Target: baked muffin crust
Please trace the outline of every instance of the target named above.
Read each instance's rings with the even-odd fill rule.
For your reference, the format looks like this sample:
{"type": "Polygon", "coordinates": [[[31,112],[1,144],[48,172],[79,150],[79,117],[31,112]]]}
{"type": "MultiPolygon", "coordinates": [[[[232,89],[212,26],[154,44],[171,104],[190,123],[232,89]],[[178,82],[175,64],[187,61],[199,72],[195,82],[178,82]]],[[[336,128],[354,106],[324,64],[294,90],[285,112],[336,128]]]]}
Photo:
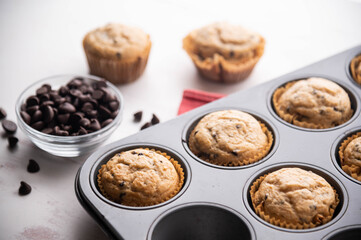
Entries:
{"type": "Polygon", "coordinates": [[[344,162],[345,164],[354,165],[361,167],[361,137],[356,137],[358,138],[353,139],[347,146],[344,152],[344,162]]]}
{"type": "Polygon", "coordinates": [[[292,82],[277,90],[274,95],[273,101],[276,111],[280,117],[287,121],[299,126],[314,128],[330,128],[341,124],[350,119],[353,113],[349,96],[344,89],[332,81],[322,78],[313,77],[308,79],[292,82]]]}
{"type": "Polygon", "coordinates": [[[330,209],[331,207],[335,207],[338,202],[334,190],[326,180],[320,176],[310,171],[306,171],[299,168],[283,168],[267,175],[261,183],[252,200],[255,207],[261,207],[266,215],[270,217],[285,223],[302,226],[305,224],[310,224],[319,225],[325,223],[326,219],[330,219],[333,213],[330,209]]]}
{"type": "Polygon", "coordinates": [[[85,49],[96,56],[100,57],[104,57],[108,59],[121,60],[123,61],[128,60],[133,60],[139,57],[144,55],[144,52],[149,50],[151,43],[149,35],[142,31],[142,30],[135,27],[130,27],[122,24],[112,23],[96,29],[90,32],[84,37],[83,44],[85,49]]]}
{"type": "Polygon", "coordinates": [[[265,152],[267,155],[270,140],[263,130],[259,122],[254,117],[247,113],[236,110],[225,110],[211,113],[202,118],[192,131],[189,138],[189,147],[194,154],[213,163],[223,165],[231,163],[241,163],[253,158],[260,152],[265,152]]]}
{"type": "Polygon", "coordinates": [[[121,204],[131,206],[144,206],[153,205],[164,201],[173,196],[176,190],[179,188],[180,178],[173,164],[164,156],[154,151],[145,149],[138,148],[138,149],[131,150],[116,154],[99,170],[98,182],[103,193],[109,199],[121,204]]]}

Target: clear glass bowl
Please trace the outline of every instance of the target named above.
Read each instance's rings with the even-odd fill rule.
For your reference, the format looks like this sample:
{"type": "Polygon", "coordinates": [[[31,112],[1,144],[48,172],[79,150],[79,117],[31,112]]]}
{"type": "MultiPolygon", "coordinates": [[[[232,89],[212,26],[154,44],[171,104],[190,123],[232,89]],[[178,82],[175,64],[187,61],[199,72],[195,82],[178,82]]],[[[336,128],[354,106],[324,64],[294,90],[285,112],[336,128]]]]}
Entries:
{"type": "Polygon", "coordinates": [[[89,75],[58,75],[43,79],[31,85],[23,91],[17,100],[15,109],[17,120],[19,127],[30,139],[33,143],[41,149],[53,155],[65,157],[75,157],[92,150],[94,151],[96,147],[103,143],[110,136],[120,123],[122,118],[123,104],[123,97],[117,88],[111,83],[107,82],[107,86],[119,101],[118,115],[116,117],[109,125],[97,131],[88,134],[76,136],[59,136],[46,134],[35,129],[25,123],[20,114],[21,106],[29,96],[34,95],[37,89],[46,83],[51,85],[53,89],[57,90],[60,86],[65,85],[72,79],[76,77],[82,77],[90,83],[100,81],[101,78],[89,75]]]}

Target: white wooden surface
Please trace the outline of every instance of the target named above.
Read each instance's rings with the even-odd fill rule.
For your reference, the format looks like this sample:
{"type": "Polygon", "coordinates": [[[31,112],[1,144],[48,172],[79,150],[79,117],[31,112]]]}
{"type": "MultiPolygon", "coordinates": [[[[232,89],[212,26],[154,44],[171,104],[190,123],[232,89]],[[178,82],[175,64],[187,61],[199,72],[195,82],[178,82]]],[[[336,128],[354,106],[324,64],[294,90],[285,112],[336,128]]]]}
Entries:
{"type": "MultiPolygon", "coordinates": [[[[140,27],[150,34],[153,45],[147,68],[144,74],[137,82],[119,87],[125,98],[124,121],[107,142],[109,143],[137,132],[142,124],[132,123],[132,114],[140,109],[144,111],[144,121],[149,121],[153,112],[163,121],[175,118],[184,88],[191,88],[228,94],[241,89],[245,89],[347,49],[361,43],[361,1],[321,0],[291,1],[287,0],[221,1],[169,0],[105,1],[81,1],[1,0],[0,5],[0,106],[7,110],[9,119],[15,119],[14,105],[17,97],[24,88],[38,79],[57,74],[67,73],[86,74],[88,70],[81,43],[83,37],[87,31],[110,22],[119,22],[140,27]],[[241,24],[262,34],[266,40],[265,53],[249,78],[242,83],[231,85],[222,85],[210,83],[200,78],[187,55],[182,49],[182,38],[193,29],[218,20],[224,20],[234,23],[241,24]]],[[[0,239],[40,240],[81,239],[107,239],[101,230],[82,208],[75,197],[73,186],[75,174],[87,156],[71,159],[65,159],[52,156],[38,149],[18,130],[20,142],[16,151],[8,151],[6,138],[0,137],[0,239]],[[28,182],[34,188],[29,196],[20,197],[17,193],[21,180],[28,182]],[[25,169],[30,157],[40,163],[41,171],[31,175],[25,169]]]]}

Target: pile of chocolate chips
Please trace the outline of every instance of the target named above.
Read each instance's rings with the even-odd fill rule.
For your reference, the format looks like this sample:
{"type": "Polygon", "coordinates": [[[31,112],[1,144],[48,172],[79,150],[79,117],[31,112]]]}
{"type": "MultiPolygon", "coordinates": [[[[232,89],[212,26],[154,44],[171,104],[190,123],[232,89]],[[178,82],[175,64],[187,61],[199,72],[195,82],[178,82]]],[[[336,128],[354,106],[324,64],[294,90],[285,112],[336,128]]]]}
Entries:
{"type": "Polygon", "coordinates": [[[61,86],[58,90],[53,90],[49,84],[45,84],[36,90],[36,94],[27,98],[26,102],[22,105],[20,114],[25,123],[29,125],[33,128],[44,133],[59,136],[75,136],[87,134],[101,129],[111,123],[118,113],[119,101],[109,89],[105,80],[99,81],[93,84],[89,84],[87,80],[81,77],[77,77],[69,81],[65,86],[61,86]]]}

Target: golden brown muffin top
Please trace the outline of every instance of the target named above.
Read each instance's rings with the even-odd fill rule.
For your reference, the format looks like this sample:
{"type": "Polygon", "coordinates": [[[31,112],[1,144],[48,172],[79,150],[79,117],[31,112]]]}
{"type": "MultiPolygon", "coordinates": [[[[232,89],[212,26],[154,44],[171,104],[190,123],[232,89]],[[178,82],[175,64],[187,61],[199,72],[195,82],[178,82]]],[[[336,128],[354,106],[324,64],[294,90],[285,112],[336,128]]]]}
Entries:
{"type": "Polygon", "coordinates": [[[310,171],[306,171],[299,168],[283,168],[267,175],[260,185],[255,195],[255,199],[256,205],[263,204],[265,213],[282,221],[295,224],[312,223],[321,223],[324,218],[330,216],[330,208],[336,201],[336,196],[334,190],[326,180],[320,176],[310,171]]]}
{"type": "Polygon", "coordinates": [[[179,185],[179,176],[173,164],[164,156],[154,151],[145,149],[138,148],[117,154],[113,157],[104,165],[102,167],[99,174],[101,184],[104,191],[112,200],[125,205],[134,206],[143,206],[152,205],[163,201],[172,195],[179,185]]]}
{"type": "Polygon", "coordinates": [[[361,54],[352,59],[350,66],[351,74],[353,78],[357,83],[361,84],[361,54]]]}
{"type": "Polygon", "coordinates": [[[259,152],[264,150],[268,144],[268,140],[267,135],[263,132],[259,122],[254,117],[247,113],[236,110],[224,110],[211,113],[202,118],[192,131],[189,138],[189,146],[192,152],[198,156],[209,160],[212,162],[219,164],[226,164],[232,162],[237,162],[249,159],[257,155],[259,152]]]}
{"type": "Polygon", "coordinates": [[[358,138],[353,139],[347,146],[344,152],[344,163],[346,164],[355,165],[361,167],[361,137],[356,137],[358,138]]]}
{"type": "Polygon", "coordinates": [[[351,118],[353,112],[351,106],[350,98],[345,90],[337,84],[329,80],[322,78],[313,77],[308,79],[296,81],[292,86],[285,90],[278,100],[277,104],[280,110],[288,114],[295,115],[296,119],[301,122],[305,122],[320,125],[324,128],[330,128],[342,124],[351,118]]]}
{"type": "Polygon", "coordinates": [[[187,36],[193,44],[193,52],[197,52],[198,55],[204,58],[211,57],[216,53],[226,58],[232,58],[236,59],[245,57],[251,50],[257,47],[260,42],[262,38],[260,35],[244,28],[238,25],[233,25],[226,22],[217,22],[193,31],[187,36]]]}
{"type": "Polygon", "coordinates": [[[83,42],[83,46],[90,52],[98,56],[103,57],[110,59],[126,61],[127,60],[133,60],[141,56],[144,51],[148,48],[151,43],[149,35],[137,28],[115,23],[112,23],[96,29],[88,33],[84,38],[83,42]]]}

